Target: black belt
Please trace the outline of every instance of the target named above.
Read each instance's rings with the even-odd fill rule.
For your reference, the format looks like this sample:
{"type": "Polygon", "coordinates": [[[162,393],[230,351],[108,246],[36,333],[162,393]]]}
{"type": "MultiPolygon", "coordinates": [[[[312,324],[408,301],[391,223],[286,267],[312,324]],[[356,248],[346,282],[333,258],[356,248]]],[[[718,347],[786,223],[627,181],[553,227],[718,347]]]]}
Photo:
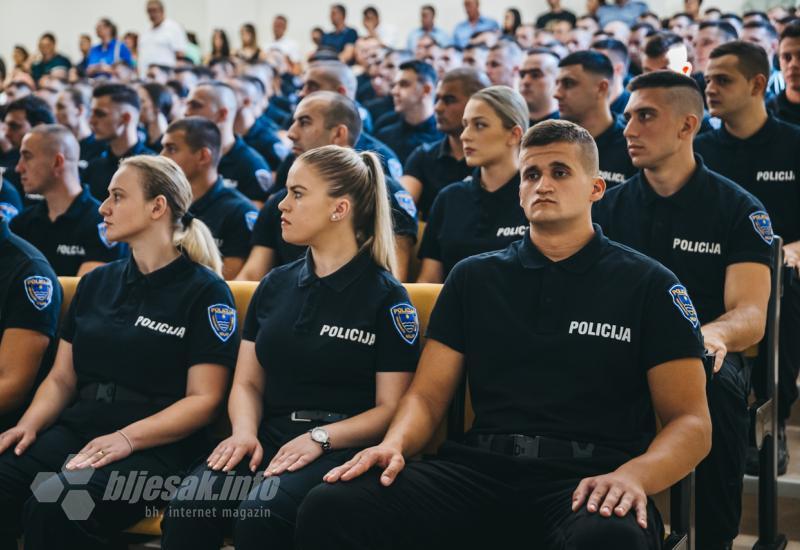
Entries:
{"type": "Polygon", "coordinates": [[[108,403],[119,402],[137,403],[160,404],[167,405],[175,402],[177,399],[169,398],[161,396],[154,396],[148,395],[126,388],[115,383],[108,382],[106,383],[92,383],[85,386],[79,391],[79,396],[81,400],[95,401],[100,401],[108,403]]]}
{"type": "Polygon", "coordinates": [[[295,422],[320,422],[331,423],[343,420],[349,417],[349,415],[345,414],[319,410],[301,410],[292,412],[290,416],[290,419],[295,422]]]}
{"type": "Polygon", "coordinates": [[[557,439],[540,436],[531,437],[518,434],[471,434],[466,439],[465,443],[470,446],[509,456],[531,458],[587,458],[607,456],[619,456],[620,452],[590,443],[557,439]]]}

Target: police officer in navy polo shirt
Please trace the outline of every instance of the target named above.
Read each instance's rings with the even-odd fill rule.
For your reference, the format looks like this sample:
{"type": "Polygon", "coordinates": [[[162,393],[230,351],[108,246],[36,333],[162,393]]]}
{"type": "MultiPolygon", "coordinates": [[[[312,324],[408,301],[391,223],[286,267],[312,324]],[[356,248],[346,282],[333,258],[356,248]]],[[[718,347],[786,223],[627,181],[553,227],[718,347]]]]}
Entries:
{"type": "Polygon", "coordinates": [[[13,231],[36,247],[43,253],[59,276],[79,276],[104,263],[116,260],[126,253],[125,246],[109,239],[107,235],[107,228],[98,209],[100,204],[90,193],[88,187],[82,187],[78,174],[79,151],[78,142],[67,128],[60,125],[40,125],[33,129],[23,140],[20,160],[17,166],[26,193],[41,195],[44,199],[24,211],[11,221],[10,227],[13,231]]]}
{"type": "Polygon", "coordinates": [[[12,183],[4,178],[0,175],[0,218],[5,219],[6,222],[10,222],[13,218],[21,212],[23,208],[22,200],[19,193],[12,183]]]}
{"type": "Polygon", "coordinates": [[[0,433],[15,425],[28,403],[38,381],[44,378],[52,360],[51,346],[55,338],[62,298],[61,288],[56,275],[44,256],[34,247],[10,231],[6,220],[0,219],[0,433]]]}
{"type": "Polygon", "coordinates": [[[236,92],[229,86],[220,81],[200,83],[191,93],[186,103],[185,116],[201,116],[215,123],[219,128],[222,138],[222,155],[218,167],[219,172],[227,186],[235,188],[260,207],[266,199],[273,183],[272,173],[264,158],[244,141],[241,137],[234,134],[234,127],[237,110],[236,92]]]}
{"type": "Polygon", "coordinates": [[[227,84],[236,92],[238,106],[234,128],[235,133],[243,138],[246,144],[250,146],[263,156],[272,171],[276,171],[289,152],[288,148],[281,140],[277,133],[277,126],[271,125],[261,116],[262,112],[261,105],[263,101],[263,84],[258,78],[251,76],[242,76],[227,80],[227,84]]]}
{"type": "Polygon", "coordinates": [[[392,274],[396,262],[387,194],[379,164],[373,153],[357,153],[349,148],[328,145],[302,154],[289,173],[288,194],[280,203],[284,239],[297,245],[309,245],[305,257],[270,272],[256,290],[249,307],[229,407],[233,435],[220,443],[194,475],[194,479],[210,477],[216,488],[227,482],[229,471],[262,479],[245,497],[210,499],[174,498],[164,515],[162,547],[168,549],[217,550],[231,530],[236,549],[293,548],[295,516],[302,500],[328,470],[345,462],[358,450],[381,439],[415,369],[419,343],[417,314],[404,288],[392,274]],[[226,511],[239,511],[235,521],[225,521],[226,511]],[[213,510],[213,515],[198,516],[196,511],[213,510]],[[273,498],[263,487],[279,489],[273,498]],[[262,474],[275,478],[263,480],[262,474]]]}
{"type": "Polygon", "coordinates": [[[614,72],[609,92],[610,102],[609,106],[613,116],[622,116],[631,93],[624,87],[629,74],[630,59],[627,46],[619,40],[612,38],[597,41],[592,44],[592,49],[608,57],[612,64],[614,72]]]}
{"type": "MultiPolygon", "coordinates": [[[[795,270],[800,263],[800,157],[797,153],[797,146],[800,142],[800,127],[784,122],[767,113],[763,99],[770,72],[770,65],[764,50],[754,44],[736,41],[727,43],[712,50],[706,72],[706,94],[711,115],[721,119],[724,124],[720,129],[700,135],[695,142],[695,150],[702,156],[708,167],[735,181],[761,200],[770,216],[775,233],[783,237],[787,270],[781,308],[778,414],[779,421],[778,446],[778,473],[785,473],[789,458],[786,444],[785,423],[798,396],[797,379],[800,366],[800,343],[796,336],[800,331],[800,293],[795,270]]],[[[753,447],[748,452],[748,472],[758,476],[758,451],[753,447]]],[[[758,396],[764,396],[763,374],[754,376],[754,388],[758,396]]],[[[756,364],[763,368],[767,353],[764,342],[756,364]]]]}
{"type": "Polygon", "coordinates": [[[519,90],[521,95],[525,98],[531,117],[529,126],[533,126],[540,121],[559,118],[558,104],[553,95],[555,91],[558,66],[560,59],[556,53],[547,48],[533,48],[528,50],[520,68],[520,77],[519,90]]]}
{"type": "Polygon", "coordinates": [[[231,280],[238,274],[249,254],[252,230],[259,212],[247,198],[236,190],[224,186],[217,170],[221,147],[220,131],[215,124],[201,117],[187,117],[170,124],[164,133],[162,155],[175,161],[182,169],[192,187],[193,201],[189,212],[204,222],[213,235],[223,257],[222,275],[227,280],[231,280]]]}
{"type": "Polygon", "coordinates": [[[80,148],[80,158],[79,167],[82,173],[88,166],[88,162],[102,153],[106,146],[104,142],[96,139],[89,125],[89,115],[91,108],[89,94],[79,87],[70,87],[60,91],[56,99],[55,114],[56,121],[70,129],[78,141],[80,148]]]}
{"type": "Polygon", "coordinates": [[[6,105],[4,113],[5,137],[11,145],[11,149],[4,153],[0,153],[0,167],[5,168],[3,176],[14,185],[19,193],[23,198],[23,204],[27,206],[36,203],[38,198],[24,196],[20,176],[16,171],[16,166],[20,156],[20,149],[23,138],[32,128],[40,124],[52,124],[55,120],[50,106],[41,99],[35,96],[29,95],[16,100],[6,105]]]}
{"type": "Polygon", "coordinates": [[[470,68],[459,68],[446,73],[437,85],[434,108],[437,130],[446,136],[437,141],[420,145],[410,155],[406,161],[401,183],[413,197],[419,209],[421,219],[425,220],[436,196],[446,185],[467,177],[471,171],[465,160],[460,136],[463,129],[463,115],[465,106],[471,95],[490,85],[485,74],[470,68]]]}
{"type": "Polygon", "coordinates": [[[791,124],[800,125],[800,23],[794,22],[785,27],[781,34],[778,49],[778,57],[781,71],[786,83],[786,88],[769,102],[768,108],[773,115],[791,124]]]}
{"type": "Polygon", "coordinates": [[[600,157],[600,172],[609,188],[622,183],[636,172],[626,148],[625,139],[623,135],[624,123],[613,115],[610,109],[609,89],[614,73],[611,61],[603,54],[593,51],[577,51],[560,60],[555,97],[558,101],[560,117],[578,124],[587,129],[596,141],[600,157]]]}
{"type": "Polygon", "coordinates": [[[404,63],[400,66],[392,87],[392,93],[395,109],[400,118],[397,122],[386,126],[376,132],[376,137],[390,147],[397,155],[403,164],[413,150],[421,144],[436,142],[444,136],[438,131],[434,114],[434,98],[436,86],[436,72],[432,66],[424,62],[415,60],[404,63]]]}
{"type": "Polygon", "coordinates": [[[417,282],[442,283],[455,264],[468,256],[501,249],[524,235],[527,226],[524,213],[519,204],[519,143],[528,123],[529,115],[525,101],[517,92],[505,86],[492,86],[473,94],[464,110],[464,128],[461,138],[467,164],[472,170],[472,174],[462,181],[447,185],[436,197],[429,214],[418,255],[422,262],[417,282]]]}
{"type": "MultiPolygon", "coordinates": [[[[167,158],[140,155],[124,160],[109,186],[110,197],[100,206],[111,239],[129,244],[132,256],[94,269],[81,279],[61,329],[57,354],[52,369],[16,426],[0,434],[0,547],[10,548],[16,535],[23,530],[26,548],[47,550],[87,548],[102,546],[145,516],[150,507],[163,504],[164,492],[156,491],[156,499],[104,498],[111,478],[147,475],[162,478],[162,490],[169,491],[167,477],[181,474],[207,446],[203,431],[220,409],[238,350],[236,312],[229,288],[220,277],[221,260],[209,232],[199,220],[187,215],[192,191],[179,167],[167,158]],[[32,496],[31,485],[37,474],[51,472],[37,480],[37,494],[61,494],[67,475],[76,475],[94,504],[86,521],[72,521],[59,501],[32,496]]],[[[41,305],[44,285],[37,286],[33,298],[41,305]]]]}
{"type": "Polygon", "coordinates": [[[140,103],[138,93],[129,85],[115,84],[103,84],[94,89],[89,124],[96,138],[107,143],[107,147],[101,154],[90,161],[83,178],[95,199],[104,200],[108,195],[107,188],[122,159],[137,155],[154,155],[154,151],[148,150],[139,138],[138,131],[140,103]]]}
{"type": "MultiPolygon", "coordinates": [[[[351,147],[357,141],[361,128],[361,120],[354,102],[345,96],[331,92],[316,92],[305,97],[296,108],[294,124],[289,129],[288,137],[294,142],[293,153],[299,155],[316,148],[328,145],[351,147]]],[[[260,212],[253,231],[253,248],[245,265],[237,278],[241,280],[259,280],[273,267],[294,261],[305,253],[304,247],[288,243],[282,237],[279,204],[288,193],[284,187],[271,198],[260,212]]],[[[396,181],[387,175],[385,179],[392,212],[398,262],[397,275],[400,280],[405,279],[411,253],[417,237],[417,217],[413,197],[396,181]]]]}
{"type": "Polygon", "coordinates": [[[295,547],[304,550],[438,548],[659,549],[663,538],[660,516],[647,497],[668,487],[692,470],[710,449],[710,431],[698,320],[688,293],[673,274],[652,259],[608,239],[591,220],[591,204],[601,199],[606,186],[598,174],[597,150],[589,133],[571,122],[544,121],[527,132],[522,143],[520,199],[530,226],[524,237],[503,250],[467,258],[453,269],[439,296],[429,324],[427,343],[413,383],[381,444],[364,451],[325,476],[325,483],[311,491],[299,509],[295,547]],[[433,459],[411,462],[433,435],[466,374],[476,420],[462,442],[446,442],[433,459]],[[654,414],[666,423],[656,436],[654,414]]]}
{"type": "Polygon", "coordinates": [[[630,83],[631,97],[624,116],[628,119],[625,134],[634,164],[642,170],[623,185],[610,190],[595,207],[595,219],[609,236],[663,263],[679,277],[693,296],[706,349],[715,356],[713,377],[707,394],[714,428],[711,454],[697,467],[696,504],[696,529],[698,549],[727,549],[737,535],[741,512],[741,498],[749,422],[746,399],[749,393],[749,368],[740,353],[761,340],[765,330],[767,304],[770,292],[770,247],[773,237],[770,219],[761,202],[734,182],[708,169],[700,157],[693,154],[692,143],[703,115],[702,95],[694,79],[669,71],[658,71],[639,76],[630,83]]]}

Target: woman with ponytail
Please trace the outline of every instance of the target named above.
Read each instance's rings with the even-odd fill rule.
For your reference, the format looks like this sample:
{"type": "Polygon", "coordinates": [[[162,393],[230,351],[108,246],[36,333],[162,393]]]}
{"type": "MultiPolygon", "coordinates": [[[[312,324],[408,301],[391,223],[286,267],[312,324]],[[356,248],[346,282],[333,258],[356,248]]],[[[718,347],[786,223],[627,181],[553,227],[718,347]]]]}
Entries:
{"type": "Polygon", "coordinates": [[[232,534],[236,549],[292,548],[295,519],[301,501],[332,467],[342,464],[362,448],[380,440],[414,372],[418,355],[418,319],[404,288],[392,274],[396,263],[390,204],[380,163],[374,154],[331,145],[304,152],[294,163],[287,178],[287,196],[280,202],[282,238],[292,244],[309,246],[304,258],[273,269],[259,284],[249,307],[228,407],[233,435],[220,443],[198,470],[184,482],[186,487],[210,475],[215,493],[221,491],[229,472],[255,476],[259,481],[248,491],[213,500],[183,499],[180,490],[167,509],[162,526],[162,549],[219,549],[226,534],[232,534]]]}
{"type": "MultiPolygon", "coordinates": [[[[204,430],[220,409],[238,350],[236,313],[229,288],[220,277],[221,259],[208,228],[187,214],[193,196],[188,181],[175,163],[162,157],[141,156],[125,159],[109,184],[109,196],[99,208],[107,228],[106,239],[128,243],[132,256],[96,268],[81,279],[63,324],[54,365],[17,425],[0,435],[0,548],[14,547],[22,519],[26,549],[96,548],[145,516],[146,511],[165,503],[167,487],[162,487],[164,479],[185,471],[206,447],[204,430]],[[90,494],[92,505],[67,506],[41,495],[59,495],[66,475],[90,494]],[[120,495],[115,485],[142,472],[161,477],[157,492],[120,495]],[[34,477],[38,488],[31,494],[34,477]]],[[[54,292],[44,277],[29,277],[25,282],[28,297],[35,307],[46,308],[54,292]]]]}

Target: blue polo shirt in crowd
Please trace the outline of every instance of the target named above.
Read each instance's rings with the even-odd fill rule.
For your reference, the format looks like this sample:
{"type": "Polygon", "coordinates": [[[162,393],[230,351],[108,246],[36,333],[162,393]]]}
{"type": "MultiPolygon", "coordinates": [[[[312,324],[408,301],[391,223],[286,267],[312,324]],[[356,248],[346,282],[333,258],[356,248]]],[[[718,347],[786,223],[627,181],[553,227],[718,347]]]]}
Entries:
{"type": "Polygon", "coordinates": [[[4,220],[8,223],[23,210],[22,201],[20,194],[12,184],[8,180],[2,179],[0,182],[0,221],[4,220]]]}
{"type": "Polygon", "coordinates": [[[401,163],[405,163],[413,150],[420,145],[439,141],[444,135],[437,130],[435,116],[431,116],[421,123],[416,125],[412,125],[408,123],[403,119],[393,124],[388,125],[377,132],[376,137],[382,141],[396,153],[401,163]]]}
{"type": "Polygon", "coordinates": [[[471,36],[476,32],[495,31],[500,29],[496,20],[483,16],[479,16],[478,20],[473,24],[468,19],[457,24],[453,32],[453,45],[463,48],[467,45],[471,36]]]}
{"type": "Polygon", "coordinates": [[[265,201],[268,196],[268,192],[273,184],[272,173],[265,159],[238,135],[233,146],[220,160],[218,167],[218,171],[223,178],[226,186],[234,188],[251,200],[260,201],[265,201]]]}
{"type": "Polygon", "coordinates": [[[346,45],[355,43],[358,37],[357,31],[354,28],[346,27],[341,31],[336,31],[325,33],[322,38],[321,46],[330,48],[339,53],[343,51],[346,45]]]}

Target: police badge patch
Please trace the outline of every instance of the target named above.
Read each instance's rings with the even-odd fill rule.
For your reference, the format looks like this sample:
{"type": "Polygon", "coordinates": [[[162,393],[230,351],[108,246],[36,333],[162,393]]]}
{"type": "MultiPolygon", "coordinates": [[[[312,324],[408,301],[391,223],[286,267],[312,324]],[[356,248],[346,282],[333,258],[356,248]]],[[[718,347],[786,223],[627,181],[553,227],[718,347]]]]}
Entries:
{"type": "Polygon", "coordinates": [[[273,179],[272,174],[269,170],[265,169],[259,169],[255,171],[254,175],[258,183],[262,190],[266,192],[272,187],[273,179]]]}
{"type": "Polygon", "coordinates": [[[53,294],[53,283],[49,277],[39,275],[35,275],[24,279],[24,288],[26,295],[29,300],[37,310],[43,310],[51,303],[53,294]]]}
{"type": "Polygon", "coordinates": [[[97,226],[99,239],[106,247],[110,249],[117,245],[117,242],[112,242],[108,240],[107,235],[107,227],[105,222],[100,222],[97,226]]]}
{"type": "Polygon", "coordinates": [[[419,333],[419,325],[417,311],[413,306],[407,303],[400,303],[390,307],[390,313],[394,326],[405,342],[411,345],[415,343],[419,333]]]}
{"type": "Polygon", "coordinates": [[[406,190],[399,190],[394,193],[394,196],[400,206],[412,217],[416,217],[417,213],[417,209],[412,197],[406,190]]]}
{"type": "Polygon", "coordinates": [[[252,232],[258,216],[258,212],[254,210],[255,211],[250,211],[245,213],[245,221],[248,228],[250,232],[252,232]]]}
{"type": "Polygon", "coordinates": [[[401,163],[397,159],[393,158],[389,158],[387,161],[387,166],[389,171],[389,175],[395,179],[399,180],[403,174],[403,168],[401,163]]]}
{"type": "Polygon", "coordinates": [[[4,202],[0,202],[0,219],[4,219],[9,223],[13,218],[19,214],[19,211],[16,207],[9,203],[4,202]]]}
{"type": "Polygon", "coordinates": [[[699,319],[697,315],[696,310],[690,298],[686,289],[683,285],[677,284],[672,286],[669,290],[673,302],[682,314],[692,325],[696,329],[699,325],[699,319]]]}
{"type": "Polygon", "coordinates": [[[749,216],[754,228],[758,234],[766,243],[771,245],[773,241],[774,235],[769,215],[763,211],[756,211],[749,215],[749,216]]]}
{"type": "Polygon", "coordinates": [[[226,342],[235,331],[236,329],[237,318],[235,309],[225,304],[215,304],[208,307],[208,311],[210,324],[213,331],[222,342],[226,342]]]}

